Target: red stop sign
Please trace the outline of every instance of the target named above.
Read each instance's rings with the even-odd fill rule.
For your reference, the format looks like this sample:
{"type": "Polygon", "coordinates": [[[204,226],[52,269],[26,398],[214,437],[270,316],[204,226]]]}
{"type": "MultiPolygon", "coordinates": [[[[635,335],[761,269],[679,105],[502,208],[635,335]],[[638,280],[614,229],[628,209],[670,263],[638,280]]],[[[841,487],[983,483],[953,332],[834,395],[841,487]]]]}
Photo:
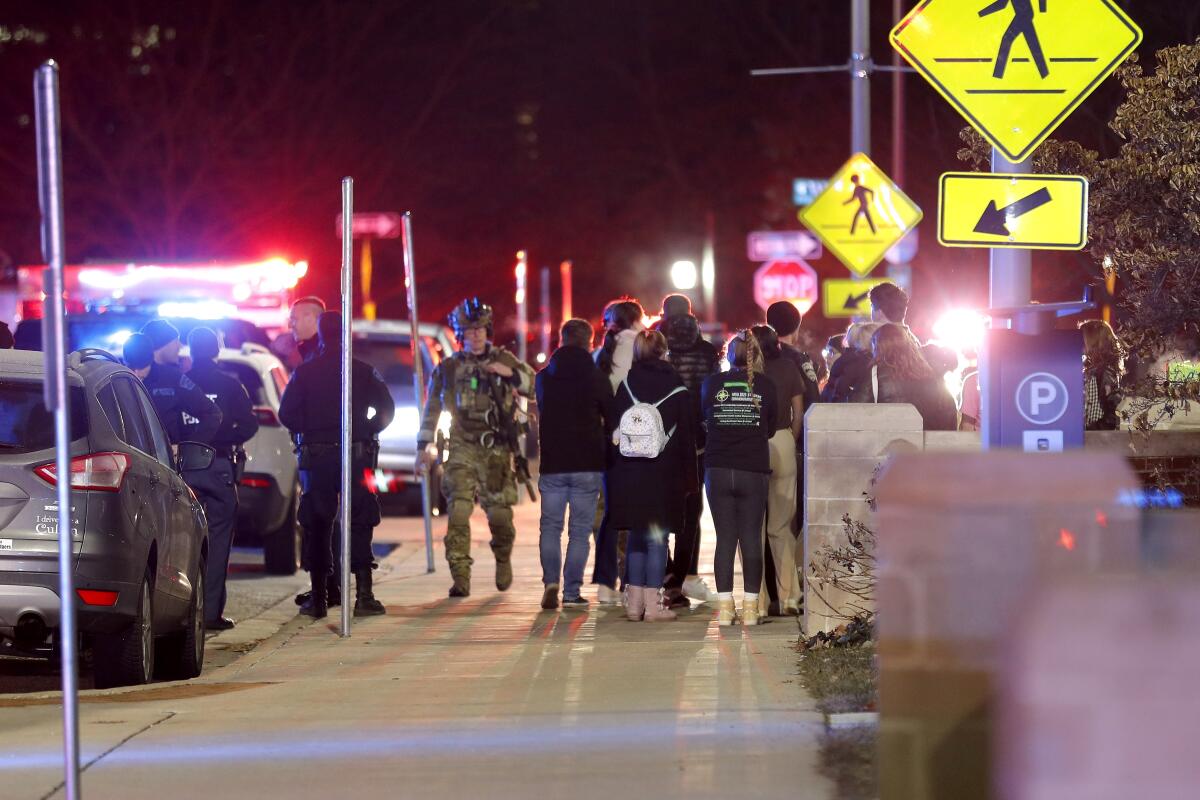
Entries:
{"type": "Polygon", "coordinates": [[[818,277],[813,268],[802,260],[771,261],[756,271],[754,277],[754,300],[764,311],[772,304],[779,301],[785,301],[793,303],[801,313],[806,313],[818,300],[818,277]]]}

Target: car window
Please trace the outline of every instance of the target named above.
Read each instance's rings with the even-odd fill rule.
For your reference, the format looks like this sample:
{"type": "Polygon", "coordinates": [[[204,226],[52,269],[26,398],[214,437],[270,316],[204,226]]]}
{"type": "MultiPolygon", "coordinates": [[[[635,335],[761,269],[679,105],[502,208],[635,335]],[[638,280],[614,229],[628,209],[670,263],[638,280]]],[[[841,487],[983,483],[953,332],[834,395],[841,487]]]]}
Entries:
{"type": "Polygon", "coordinates": [[[135,391],[139,398],[146,425],[150,433],[154,448],[154,454],[160,462],[171,467],[173,453],[168,436],[148,394],[143,386],[134,386],[135,391]]]}
{"type": "Polygon", "coordinates": [[[412,351],[408,338],[387,340],[367,339],[355,339],[354,355],[370,364],[377,369],[387,384],[391,386],[411,386],[414,380],[412,351]]]}
{"type": "MultiPolygon", "coordinates": [[[[0,452],[32,452],[55,447],[54,414],[45,408],[43,400],[43,383],[30,381],[0,381],[0,452]]],[[[81,388],[72,387],[70,401],[72,440],[87,436],[87,400],[81,388]]]]}
{"type": "Polygon", "coordinates": [[[240,361],[222,360],[220,364],[221,369],[235,375],[245,388],[253,405],[258,406],[266,405],[267,403],[264,385],[260,375],[255,367],[240,361]]]}
{"type": "Polygon", "coordinates": [[[111,384],[115,391],[117,401],[124,423],[122,439],[131,446],[148,454],[155,455],[154,443],[144,416],[137,388],[129,377],[118,376],[113,379],[111,384]]]}

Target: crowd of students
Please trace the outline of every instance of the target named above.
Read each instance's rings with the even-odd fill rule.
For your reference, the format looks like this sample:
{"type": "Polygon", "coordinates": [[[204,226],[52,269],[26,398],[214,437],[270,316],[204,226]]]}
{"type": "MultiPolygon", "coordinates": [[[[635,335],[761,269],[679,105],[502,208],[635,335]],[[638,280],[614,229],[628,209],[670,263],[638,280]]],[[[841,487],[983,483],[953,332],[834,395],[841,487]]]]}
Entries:
{"type": "MultiPolygon", "coordinates": [[[[927,430],[954,430],[960,426],[960,404],[947,388],[946,374],[959,368],[959,354],[933,344],[923,345],[905,323],[909,298],[901,288],[886,282],[871,290],[873,321],[852,324],[844,335],[831,338],[822,357],[801,349],[800,314],[790,302],[770,306],[764,323],[736,332],[721,352],[703,337],[686,296],[668,295],[658,321],[648,328],[643,307],[633,298],[616,299],[605,308],[602,343],[593,351],[594,330],[586,320],[570,319],[562,327],[559,347],[535,381],[540,423],[541,548],[545,609],[563,606],[587,607],[581,592],[593,532],[596,544],[592,581],[600,605],[624,604],[629,619],[650,622],[674,620],[676,609],[716,600],[719,625],[757,625],[764,616],[800,614],[802,593],[796,560],[803,415],[813,402],[910,403],[920,412],[927,430]],[[699,576],[700,520],[706,496],[716,531],[715,594],[699,576]],[[744,598],[740,610],[734,603],[735,560],[740,556],[744,598]],[[564,523],[569,534],[565,566],[560,553],[564,523]]],[[[1104,322],[1084,323],[1089,428],[1115,421],[1115,402],[1122,372],[1120,344],[1104,322]]]]}

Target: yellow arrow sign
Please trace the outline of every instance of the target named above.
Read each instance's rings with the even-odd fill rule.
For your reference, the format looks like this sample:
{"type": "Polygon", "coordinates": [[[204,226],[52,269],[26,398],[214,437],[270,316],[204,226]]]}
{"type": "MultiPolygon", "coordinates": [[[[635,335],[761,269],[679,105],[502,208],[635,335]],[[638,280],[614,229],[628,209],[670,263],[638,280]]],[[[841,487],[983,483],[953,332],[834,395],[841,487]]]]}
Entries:
{"type": "Polygon", "coordinates": [[[855,280],[850,279],[826,279],[822,284],[823,314],[827,319],[870,316],[872,309],[868,293],[876,286],[889,281],[881,279],[855,280]]]}
{"type": "Polygon", "coordinates": [[[940,178],[938,232],[939,242],[948,247],[970,247],[1078,250],[1085,246],[1087,238],[1088,182],[1081,176],[992,174],[984,173],[946,173],[940,178]]]}
{"type": "Polygon", "coordinates": [[[1014,164],[1027,158],[1077,106],[1136,49],[1143,33],[1113,0],[927,0],[921,1],[891,33],[891,44],[987,139],[1014,164]]]}
{"type": "Polygon", "coordinates": [[[857,276],[868,275],[893,246],[922,219],[922,210],[865,155],[860,153],[853,156],[833,177],[824,191],[799,215],[799,219],[822,240],[831,252],[857,276]]]}

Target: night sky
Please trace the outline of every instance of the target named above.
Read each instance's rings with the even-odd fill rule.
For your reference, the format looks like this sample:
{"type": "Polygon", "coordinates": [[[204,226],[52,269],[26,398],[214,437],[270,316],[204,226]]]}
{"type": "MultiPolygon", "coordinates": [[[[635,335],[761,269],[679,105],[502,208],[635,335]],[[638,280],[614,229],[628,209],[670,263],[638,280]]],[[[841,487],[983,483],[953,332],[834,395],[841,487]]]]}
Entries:
{"type": "MultiPolygon", "coordinates": [[[[313,263],[303,290],[333,296],[339,253],[334,227],[342,175],[355,176],[358,211],[413,211],[423,317],[440,317],[464,294],[479,294],[498,306],[503,338],[512,316],[514,251],[529,250],[535,313],[538,266],[553,266],[553,304],[558,304],[557,263],[567,257],[575,261],[576,313],[596,318],[605,299],[628,291],[653,308],[669,288],[668,267],[677,258],[699,261],[706,212],[715,215],[720,316],[733,326],[755,318],[744,239],[751,230],[798,228],[790,196],[792,177],[827,177],[849,156],[848,79],[840,74],[752,79],[751,68],[844,63],[848,57],[849,0],[559,0],[380,2],[249,0],[206,2],[8,2],[0,18],[0,265],[39,263],[31,83],[36,64],[54,57],[61,67],[69,258],[230,259],[281,255],[313,263]]],[[[906,190],[927,213],[915,269],[914,313],[918,323],[949,305],[982,305],[986,300],[986,251],[949,251],[935,244],[936,182],[940,172],[959,169],[961,119],[919,77],[907,78],[906,190]]],[[[1124,0],[1121,4],[1145,30],[1141,61],[1152,65],[1155,49],[1200,35],[1200,4],[1190,0],[1124,0]]],[[[1046,301],[1076,297],[1098,271],[1085,253],[1035,256],[1035,298],[1046,301]]],[[[1119,144],[1105,126],[1120,95],[1110,80],[1057,134],[1109,153],[1119,144]]],[[[378,243],[374,252],[381,316],[404,316],[399,240],[378,243]]],[[[873,157],[891,171],[891,77],[875,76],[873,157]]],[[[874,58],[890,64],[891,0],[872,0],[874,58]]],[[[828,255],[814,264],[823,276],[844,277],[847,271],[828,255]]],[[[805,324],[831,329],[814,313],[805,324]]]]}

